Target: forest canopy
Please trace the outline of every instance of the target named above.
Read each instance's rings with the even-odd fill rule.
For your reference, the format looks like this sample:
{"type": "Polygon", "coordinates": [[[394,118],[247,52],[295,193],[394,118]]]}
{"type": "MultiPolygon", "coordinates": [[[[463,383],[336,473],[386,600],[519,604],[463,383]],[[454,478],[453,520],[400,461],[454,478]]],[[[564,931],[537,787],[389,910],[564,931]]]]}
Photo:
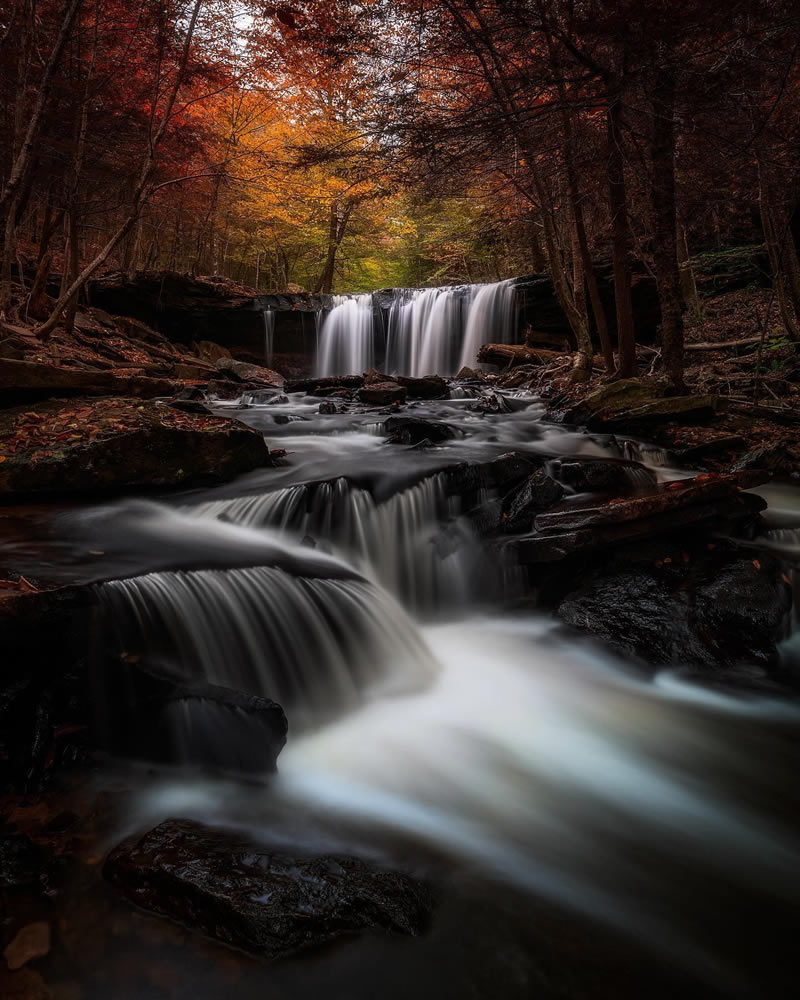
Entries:
{"type": "Polygon", "coordinates": [[[3,252],[0,307],[9,308],[12,280],[35,290],[51,267],[63,276],[55,312],[28,298],[29,313],[49,327],[69,317],[87,280],[100,269],[167,270],[226,277],[259,290],[356,291],[381,287],[473,282],[546,271],[585,358],[593,329],[611,366],[610,327],[618,331],[620,373],[632,372],[635,334],[630,288],[637,271],[656,276],[661,306],[665,369],[680,379],[684,314],[698,308],[690,261],[697,251],[743,243],[764,244],[779,314],[789,337],[800,339],[800,266],[797,253],[800,144],[800,78],[797,61],[798,9],[790,0],[735,0],[722,10],[707,0],[687,0],[678,11],[670,0],[300,0],[288,4],[219,0],[5,0],[0,7],[3,252]],[[603,267],[613,274],[616,315],[607,316],[595,276],[603,267]]]}

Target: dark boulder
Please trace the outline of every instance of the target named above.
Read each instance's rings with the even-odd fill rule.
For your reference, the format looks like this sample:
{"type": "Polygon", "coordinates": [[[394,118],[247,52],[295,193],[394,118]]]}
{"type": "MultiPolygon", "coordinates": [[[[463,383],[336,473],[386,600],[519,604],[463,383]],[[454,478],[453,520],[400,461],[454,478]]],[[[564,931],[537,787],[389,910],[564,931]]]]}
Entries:
{"type": "Polygon", "coordinates": [[[120,844],[105,861],[103,875],[137,906],[170,918],[226,944],[273,960],[359,932],[376,930],[419,936],[426,928],[434,903],[431,891],[424,884],[401,872],[371,867],[353,857],[288,857],[236,834],[212,829],[193,822],[168,820],[141,837],[135,837],[120,844]]]}
{"type": "Polygon", "coordinates": [[[268,773],[276,770],[276,760],[286,742],[287,720],[281,707],[270,699],[187,678],[162,665],[140,663],[137,658],[123,655],[120,659],[109,659],[95,678],[96,708],[95,732],[98,743],[114,753],[166,763],[202,766],[240,773],[268,773]]]}
{"type": "Polygon", "coordinates": [[[504,495],[513,487],[531,475],[543,462],[511,451],[491,461],[483,463],[474,463],[464,462],[445,470],[447,492],[449,496],[459,496],[465,504],[469,505],[479,502],[483,491],[490,490],[495,491],[500,495],[504,495]]]}
{"type": "Polygon", "coordinates": [[[357,394],[360,401],[368,405],[383,406],[405,402],[407,393],[405,388],[394,382],[370,382],[359,389],[357,394]]]}
{"type": "Polygon", "coordinates": [[[360,388],[364,383],[364,378],[360,375],[350,375],[346,376],[332,376],[300,379],[288,382],[287,392],[302,392],[310,394],[320,394],[321,390],[329,391],[352,390],[360,388]]]}
{"type": "Polygon", "coordinates": [[[332,415],[337,413],[338,411],[337,405],[333,402],[329,400],[324,400],[319,405],[318,412],[323,415],[332,415]]]}
{"type": "Polygon", "coordinates": [[[44,851],[26,836],[21,834],[0,836],[0,890],[19,887],[42,886],[47,882],[46,859],[44,851]]]}
{"type": "Polygon", "coordinates": [[[449,397],[449,386],[445,379],[437,375],[431,375],[420,377],[411,377],[398,375],[397,380],[399,385],[405,388],[410,399],[437,399],[449,397]]]}
{"type": "Polygon", "coordinates": [[[530,475],[510,493],[503,500],[503,510],[502,527],[506,532],[513,533],[531,530],[535,516],[545,511],[559,502],[564,494],[564,487],[540,468],[530,475]]]}
{"type": "Polygon", "coordinates": [[[217,359],[215,367],[218,371],[240,382],[262,387],[281,389],[285,387],[286,381],[283,376],[268,368],[227,357],[217,359]]]}
{"type": "Polygon", "coordinates": [[[784,635],[791,606],[791,592],[780,562],[770,556],[745,554],[723,543],[684,545],[666,540],[616,552],[611,560],[584,575],[583,582],[558,605],[557,614],[562,621],[625,654],[652,665],[677,665],[709,668],[753,664],[772,669],[778,667],[778,643],[784,635]]]}
{"type": "Polygon", "coordinates": [[[617,495],[655,488],[657,475],[638,462],[612,459],[564,459],[553,461],[552,466],[553,475],[563,484],[579,492],[583,491],[610,493],[617,495]]]}
{"type": "Polygon", "coordinates": [[[445,423],[411,416],[390,416],[383,423],[384,432],[388,435],[389,442],[393,444],[417,445],[426,439],[432,443],[439,443],[456,438],[456,432],[451,426],[445,423]]]}

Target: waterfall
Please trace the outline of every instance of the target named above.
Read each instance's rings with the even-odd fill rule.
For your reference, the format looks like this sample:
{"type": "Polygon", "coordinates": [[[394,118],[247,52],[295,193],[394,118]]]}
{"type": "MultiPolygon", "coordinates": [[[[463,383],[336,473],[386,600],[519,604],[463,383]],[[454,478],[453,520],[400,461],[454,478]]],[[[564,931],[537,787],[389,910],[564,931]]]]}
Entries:
{"type": "Polygon", "coordinates": [[[514,327],[515,289],[513,282],[508,280],[502,282],[481,286],[477,291],[471,304],[458,367],[476,367],[479,348],[486,343],[512,343],[514,339],[514,327]]]}
{"type": "Polygon", "coordinates": [[[325,319],[318,337],[318,347],[315,362],[315,375],[325,376],[362,373],[374,367],[373,306],[371,294],[363,294],[355,296],[334,296],[334,307],[325,319]]]}
{"type": "MultiPolygon", "coordinates": [[[[464,365],[475,367],[480,346],[487,342],[511,342],[514,338],[515,287],[511,279],[493,284],[452,286],[421,289],[396,289],[388,311],[385,361],[383,367],[388,373],[409,375],[417,377],[431,374],[454,375],[464,365]]],[[[316,361],[316,375],[356,374],[372,368],[376,361],[376,334],[373,322],[374,309],[371,295],[334,297],[335,307],[323,324],[316,361]]]]}
{"type": "Polygon", "coordinates": [[[389,594],[365,580],[300,579],[277,568],[257,567],[247,569],[162,572],[104,584],[100,589],[101,604],[118,649],[147,663],[171,663],[193,678],[276,700],[291,714],[293,730],[302,729],[351,709],[370,697],[406,692],[425,684],[435,672],[434,662],[415,626],[389,594]]]}
{"type": "Polygon", "coordinates": [[[275,311],[271,308],[267,307],[263,309],[263,317],[265,336],[265,362],[267,367],[272,366],[274,349],[275,311]]]}
{"type": "Polygon", "coordinates": [[[263,495],[211,502],[187,509],[187,513],[215,517],[251,527],[266,527],[292,532],[296,537],[311,536],[317,544],[347,557],[370,578],[380,583],[416,611],[435,611],[445,605],[460,605],[472,596],[473,585],[488,591],[487,575],[479,547],[466,524],[458,520],[447,522],[453,512],[446,496],[444,475],[436,474],[378,504],[368,491],[352,485],[344,478],[294,486],[263,495]]]}

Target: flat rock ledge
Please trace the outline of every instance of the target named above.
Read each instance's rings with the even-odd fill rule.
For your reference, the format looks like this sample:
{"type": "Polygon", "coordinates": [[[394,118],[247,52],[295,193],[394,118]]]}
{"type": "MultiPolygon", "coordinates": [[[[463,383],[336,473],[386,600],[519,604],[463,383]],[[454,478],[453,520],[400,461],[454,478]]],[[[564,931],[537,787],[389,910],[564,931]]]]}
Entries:
{"type": "Polygon", "coordinates": [[[22,406],[0,412],[0,502],[34,496],[123,491],[134,488],[164,488],[226,481],[271,462],[268,448],[261,434],[232,419],[185,412],[163,403],[147,400],[107,398],[97,399],[50,400],[38,404],[35,411],[22,406]]]}
{"type": "Polygon", "coordinates": [[[378,930],[416,936],[425,931],[435,902],[429,886],[404,873],[372,867],[355,858],[335,856],[287,857],[235,833],[213,829],[192,821],[168,820],[142,836],[125,840],[108,856],[102,873],[130,901],[144,909],[166,916],[226,944],[273,960],[359,932],[378,930]]]}

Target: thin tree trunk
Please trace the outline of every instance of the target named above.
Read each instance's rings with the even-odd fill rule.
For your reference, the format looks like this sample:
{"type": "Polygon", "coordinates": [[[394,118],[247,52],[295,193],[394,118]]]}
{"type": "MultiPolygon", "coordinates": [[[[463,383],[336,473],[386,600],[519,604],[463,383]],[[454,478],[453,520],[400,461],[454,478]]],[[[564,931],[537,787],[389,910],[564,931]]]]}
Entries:
{"type": "Polygon", "coordinates": [[[759,188],[759,205],[763,231],[772,273],[775,293],[784,327],[792,341],[800,341],[800,330],[787,295],[784,277],[783,260],[786,244],[791,235],[787,227],[781,234],[776,229],[771,187],[766,170],[759,155],[757,161],[759,188]]]}
{"type": "Polygon", "coordinates": [[[633,377],[636,373],[635,339],[631,287],[631,275],[628,258],[630,239],[621,124],[622,112],[621,92],[618,87],[612,89],[608,95],[609,106],[607,112],[608,158],[607,170],[610,214],[612,223],[612,245],[619,365],[619,375],[623,378],[633,377]]]}
{"type": "Polygon", "coordinates": [[[656,73],[653,93],[650,149],[652,174],[653,256],[662,320],[662,358],[665,371],[676,387],[683,390],[684,350],[684,331],[680,271],[678,260],[675,176],[675,80],[672,68],[661,68],[656,73]]]}
{"type": "Polygon", "coordinates": [[[6,209],[11,203],[22,184],[28,170],[41,127],[42,118],[49,96],[54,76],[72,29],[72,26],[80,6],[82,0],[65,0],[59,32],[44,69],[43,75],[38,87],[37,99],[30,117],[24,139],[17,153],[5,186],[0,197],[0,212],[6,209]]]}
{"type": "Polygon", "coordinates": [[[548,30],[547,39],[551,65],[558,84],[560,108],[565,140],[565,160],[569,194],[577,243],[574,251],[580,255],[582,262],[582,269],[588,291],[605,365],[608,373],[613,374],[615,365],[605,308],[602,300],[587,237],[584,214],[575,163],[576,153],[574,134],[567,104],[566,90],[550,32],[548,30]]]}

